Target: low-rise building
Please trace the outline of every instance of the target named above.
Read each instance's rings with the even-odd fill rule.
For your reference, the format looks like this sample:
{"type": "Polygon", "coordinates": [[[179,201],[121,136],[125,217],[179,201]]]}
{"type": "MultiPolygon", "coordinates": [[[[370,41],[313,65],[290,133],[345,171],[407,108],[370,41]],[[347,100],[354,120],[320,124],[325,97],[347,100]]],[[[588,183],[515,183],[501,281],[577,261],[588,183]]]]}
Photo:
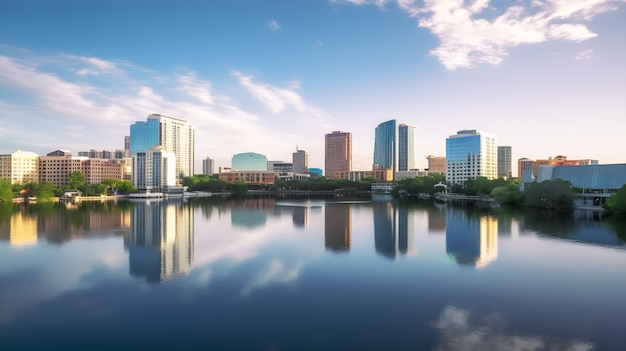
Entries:
{"type": "Polygon", "coordinates": [[[246,184],[257,185],[271,185],[275,183],[275,176],[274,172],[266,171],[240,171],[232,170],[228,172],[221,172],[219,175],[219,179],[227,182],[231,182],[242,181],[246,184]]]}
{"type": "Polygon", "coordinates": [[[612,164],[600,165],[596,165],[568,166],[570,165],[556,166],[540,166],[538,171],[537,182],[560,179],[570,182],[579,192],[575,201],[575,205],[579,207],[596,207],[600,209],[610,195],[617,192],[620,188],[626,184],[626,164],[612,164]]]}

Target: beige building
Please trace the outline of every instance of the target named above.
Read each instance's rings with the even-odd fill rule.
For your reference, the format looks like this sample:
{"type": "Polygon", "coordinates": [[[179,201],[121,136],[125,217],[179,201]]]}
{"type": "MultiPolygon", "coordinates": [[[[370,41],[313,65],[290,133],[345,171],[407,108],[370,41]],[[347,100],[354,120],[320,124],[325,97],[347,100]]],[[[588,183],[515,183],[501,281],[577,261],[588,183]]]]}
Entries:
{"type": "Polygon", "coordinates": [[[81,172],[85,177],[85,184],[98,184],[107,179],[124,179],[124,164],[113,160],[103,159],[92,159],[85,157],[72,156],[70,151],[64,150],[56,150],[44,156],[40,156],[38,165],[39,169],[39,182],[49,182],[56,186],[64,186],[68,184],[69,175],[73,172],[81,172]]]}
{"type": "Polygon", "coordinates": [[[538,170],[540,166],[574,166],[595,165],[599,164],[598,160],[587,159],[573,160],[568,160],[567,156],[560,155],[553,157],[549,157],[546,159],[531,160],[527,158],[523,158],[518,160],[518,178],[522,178],[525,171],[532,169],[532,176],[536,178],[538,174],[538,170]]]}
{"type": "Polygon", "coordinates": [[[38,155],[32,152],[17,150],[16,152],[6,155],[0,155],[0,179],[10,179],[12,184],[19,184],[24,182],[24,180],[29,180],[38,181],[38,155]]]}
{"type": "Polygon", "coordinates": [[[366,171],[344,171],[334,172],[332,179],[344,179],[352,181],[358,181],[367,178],[373,178],[377,180],[386,182],[393,181],[393,177],[394,175],[392,169],[376,169],[378,170],[366,171]]]}
{"type": "Polygon", "coordinates": [[[348,132],[334,131],[331,133],[325,135],[325,168],[324,170],[326,178],[331,179],[342,179],[339,175],[352,170],[352,135],[348,132]]]}
{"type": "Polygon", "coordinates": [[[445,157],[441,157],[430,155],[426,157],[426,158],[428,162],[428,173],[431,174],[446,174],[446,159],[445,157]]]}
{"type": "Polygon", "coordinates": [[[242,181],[246,184],[265,185],[271,185],[275,183],[275,173],[268,171],[231,171],[229,172],[223,172],[219,174],[219,179],[225,181],[229,182],[242,181]]]}

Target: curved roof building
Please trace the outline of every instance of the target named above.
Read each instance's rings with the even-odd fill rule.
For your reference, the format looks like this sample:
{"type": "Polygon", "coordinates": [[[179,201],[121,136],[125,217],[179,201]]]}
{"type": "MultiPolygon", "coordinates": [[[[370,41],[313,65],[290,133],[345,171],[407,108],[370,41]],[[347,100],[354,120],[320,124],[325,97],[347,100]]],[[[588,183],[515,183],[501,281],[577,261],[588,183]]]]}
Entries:
{"type": "Polygon", "coordinates": [[[232,157],[232,171],[267,171],[267,156],[260,154],[251,152],[242,153],[236,154],[232,157]]]}

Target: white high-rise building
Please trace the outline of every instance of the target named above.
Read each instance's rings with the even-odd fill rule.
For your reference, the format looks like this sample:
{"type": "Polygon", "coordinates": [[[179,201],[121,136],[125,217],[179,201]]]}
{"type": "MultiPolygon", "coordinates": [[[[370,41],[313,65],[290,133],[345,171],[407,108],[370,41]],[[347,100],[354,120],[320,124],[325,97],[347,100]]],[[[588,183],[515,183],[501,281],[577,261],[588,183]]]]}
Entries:
{"type": "Polygon", "coordinates": [[[148,116],[147,121],[138,121],[130,126],[130,153],[132,157],[141,152],[145,152],[160,145],[161,150],[175,157],[175,166],[176,184],[180,184],[181,177],[192,176],[194,173],[194,129],[187,121],[172,117],[156,114],[152,114],[148,116]]]}
{"type": "Polygon", "coordinates": [[[39,156],[32,152],[18,150],[12,154],[0,155],[0,179],[10,179],[12,184],[19,184],[27,180],[38,182],[39,156]]]}
{"type": "Polygon", "coordinates": [[[452,135],[446,139],[446,180],[451,184],[462,184],[469,179],[474,179],[479,176],[491,179],[497,178],[497,153],[496,138],[490,135],[477,130],[460,130],[456,135],[452,135]]]}
{"type": "Polygon", "coordinates": [[[133,168],[132,181],[136,188],[141,191],[149,191],[160,192],[167,188],[171,188],[176,186],[176,160],[174,154],[166,152],[159,146],[143,152],[138,152],[133,157],[133,168]]]}

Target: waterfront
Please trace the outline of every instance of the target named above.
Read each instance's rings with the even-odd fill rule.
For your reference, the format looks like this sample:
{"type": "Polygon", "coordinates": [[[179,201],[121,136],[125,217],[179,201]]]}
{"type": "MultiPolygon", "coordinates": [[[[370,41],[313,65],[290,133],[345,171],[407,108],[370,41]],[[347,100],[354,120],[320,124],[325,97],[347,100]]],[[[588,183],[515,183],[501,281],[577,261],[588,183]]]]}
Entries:
{"type": "Polygon", "coordinates": [[[435,204],[425,201],[398,204],[385,195],[366,198],[275,199],[262,197],[239,200],[212,198],[103,202],[3,207],[0,217],[0,349],[179,349],[183,348],[265,350],[623,350],[626,340],[626,251],[624,247],[624,221],[603,221],[591,211],[559,216],[549,212],[493,210],[435,204]]]}

